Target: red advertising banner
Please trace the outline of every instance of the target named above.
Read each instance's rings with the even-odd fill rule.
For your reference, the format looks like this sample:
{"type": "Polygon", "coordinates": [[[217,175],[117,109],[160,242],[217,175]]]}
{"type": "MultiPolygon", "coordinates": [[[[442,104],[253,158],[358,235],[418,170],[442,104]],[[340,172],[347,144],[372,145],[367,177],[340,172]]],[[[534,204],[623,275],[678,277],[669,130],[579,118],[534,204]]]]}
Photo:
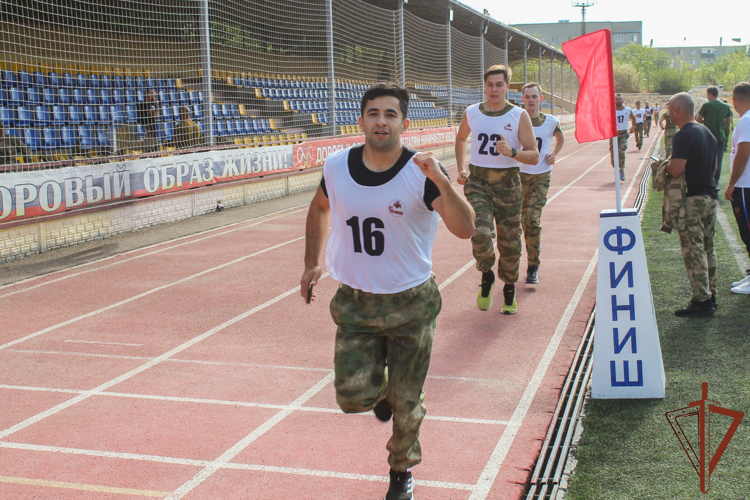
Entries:
{"type": "MultiPolygon", "coordinates": [[[[300,169],[318,167],[323,165],[328,155],[336,151],[364,143],[364,135],[349,136],[312,141],[293,146],[294,170],[300,169]]],[[[402,144],[407,147],[417,149],[432,147],[455,143],[456,131],[455,127],[443,127],[431,129],[405,132],[402,136],[402,144]]]]}

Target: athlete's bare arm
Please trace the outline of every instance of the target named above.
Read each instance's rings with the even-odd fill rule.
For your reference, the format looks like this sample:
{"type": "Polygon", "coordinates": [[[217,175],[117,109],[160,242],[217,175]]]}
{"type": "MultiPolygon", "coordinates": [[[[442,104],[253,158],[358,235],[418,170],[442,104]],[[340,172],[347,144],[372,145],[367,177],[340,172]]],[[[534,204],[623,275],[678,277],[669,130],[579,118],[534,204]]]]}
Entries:
{"type": "Polygon", "coordinates": [[[468,239],[472,237],[475,231],[474,220],[475,215],[473,209],[466,199],[455,190],[450,181],[443,173],[440,168],[437,160],[432,152],[424,152],[415,154],[413,159],[425,176],[434,182],[440,191],[440,196],[434,199],[431,206],[441,216],[450,232],[462,239],[468,239]]]}
{"type": "Polygon", "coordinates": [[[665,128],[666,118],[664,115],[662,115],[659,120],[659,125],[662,130],[665,128]]]}
{"type": "Polygon", "coordinates": [[[458,170],[457,182],[461,185],[465,185],[466,181],[468,177],[468,173],[465,167],[466,159],[467,140],[471,132],[468,123],[466,115],[466,111],[463,111],[462,120],[457,135],[455,145],[455,154],[458,170]]]}
{"type": "MultiPolygon", "coordinates": [[[[327,236],[330,223],[330,204],[321,187],[319,186],[309,208],[306,224],[306,232],[305,253],[304,262],[305,268],[300,282],[301,288],[300,293],[306,301],[308,287],[311,283],[316,284],[322,273],[320,265],[320,259],[327,236]]],[[[312,301],[316,296],[314,291],[312,295],[312,301]]]]}
{"type": "MultiPolygon", "coordinates": [[[[537,146],[536,138],[534,134],[531,119],[526,111],[523,111],[519,120],[519,129],[518,134],[523,150],[517,152],[515,159],[523,164],[536,165],[539,161],[539,153],[537,146]]],[[[505,156],[512,157],[513,155],[512,148],[501,135],[501,140],[496,142],[496,149],[505,156]]]]}
{"type": "Polygon", "coordinates": [[[636,120],[635,116],[631,110],[630,117],[631,126],[630,129],[628,131],[629,134],[633,134],[634,132],[635,126],[636,124],[636,120]]]}
{"type": "Polygon", "coordinates": [[[555,131],[553,135],[554,141],[554,146],[550,154],[547,155],[546,159],[548,164],[551,165],[555,164],[556,157],[562,149],[565,140],[562,131],[555,131]]]}

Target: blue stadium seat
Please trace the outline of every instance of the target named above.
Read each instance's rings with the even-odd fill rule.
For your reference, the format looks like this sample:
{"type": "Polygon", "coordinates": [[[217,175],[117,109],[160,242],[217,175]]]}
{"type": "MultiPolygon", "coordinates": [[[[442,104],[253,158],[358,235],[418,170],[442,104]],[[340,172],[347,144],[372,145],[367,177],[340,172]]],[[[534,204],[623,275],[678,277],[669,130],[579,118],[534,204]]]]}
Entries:
{"type": "Polygon", "coordinates": [[[40,103],[40,95],[38,89],[34,87],[28,87],[26,93],[27,97],[26,101],[31,105],[35,105],[40,103]]]}
{"type": "Polygon", "coordinates": [[[130,75],[126,75],[124,78],[126,88],[134,88],[138,87],[136,80],[130,75]]]}
{"type": "Polygon", "coordinates": [[[113,86],[116,88],[121,88],[125,87],[124,81],[122,76],[120,75],[114,75],[113,80],[113,86]]]}
{"type": "Polygon", "coordinates": [[[270,89],[266,88],[262,88],[261,93],[263,98],[266,99],[270,99],[272,98],[270,89]]]}
{"type": "Polygon", "coordinates": [[[243,120],[243,127],[246,135],[252,135],[256,134],[256,132],[252,124],[252,120],[248,119],[244,119],[246,120],[243,120]]]}
{"type": "Polygon", "coordinates": [[[217,138],[221,136],[219,129],[219,120],[213,120],[212,122],[213,134],[214,138],[217,138]]]}
{"type": "Polygon", "coordinates": [[[25,100],[23,91],[17,87],[12,87],[9,91],[7,97],[8,105],[17,106],[23,104],[25,100]]]}
{"type": "Polygon", "coordinates": [[[45,127],[42,132],[44,140],[44,144],[43,149],[52,150],[60,148],[61,143],[59,134],[56,128],[52,127],[45,127]]]}
{"type": "Polygon", "coordinates": [[[161,78],[157,78],[155,82],[156,88],[160,89],[158,90],[163,90],[167,91],[167,87],[166,82],[165,80],[161,78]]]}
{"type": "Polygon", "coordinates": [[[149,89],[159,90],[153,77],[147,77],[145,80],[145,87],[149,89]]]}
{"type": "Polygon", "coordinates": [[[67,72],[63,74],[63,86],[69,89],[71,89],[75,87],[75,79],[72,73],[67,72]]]}
{"type": "Polygon", "coordinates": [[[174,122],[164,122],[161,124],[162,138],[164,142],[170,142],[174,140],[174,122]]]}
{"type": "Polygon", "coordinates": [[[212,115],[214,119],[220,119],[222,116],[221,110],[221,106],[218,104],[214,103],[211,105],[212,115]]]}
{"type": "Polygon", "coordinates": [[[35,108],[35,120],[37,126],[45,126],[49,125],[50,121],[50,115],[48,110],[46,106],[42,105],[37,105],[35,108]]]}
{"type": "Polygon", "coordinates": [[[86,103],[86,98],[84,93],[82,89],[77,88],[73,88],[73,103],[79,105],[85,105],[86,103]]]}
{"type": "Polygon", "coordinates": [[[178,96],[180,105],[182,105],[187,106],[191,104],[191,100],[189,99],[188,94],[183,90],[178,91],[178,96]]]}
{"type": "Polygon", "coordinates": [[[15,72],[8,70],[2,70],[0,73],[0,77],[2,80],[2,85],[7,88],[14,87],[18,85],[18,81],[15,72]]]}
{"type": "Polygon", "coordinates": [[[102,89],[98,92],[100,92],[100,102],[105,105],[111,105],[113,102],[110,89],[102,89]]]}
{"type": "Polygon", "coordinates": [[[144,89],[146,88],[146,84],[144,78],[140,76],[136,76],[138,77],[135,77],[135,87],[139,89],[144,89]]]}
{"type": "Polygon", "coordinates": [[[220,120],[217,120],[213,123],[216,123],[219,136],[228,136],[228,129],[226,123],[220,120]]]}
{"type": "Polygon", "coordinates": [[[167,78],[169,79],[166,79],[166,88],[170,91],[174,91],[178,90],[176,88],[175,80],[171,78],[167,78]]]}
{"type": "Polygon", "coordinates": [[[96,128],[96,135],[97,141],[100,147],[104,149],[111,149],[112,145],[107,135],[107,130],[102,128],[96,128]]]}
{"type": "Polygon", "coordinates": [[[137,109],[135,105],[129,104],[130,105],[126,105],[126,109],[127,121],[129,123],[136,123],[137,121],[137,109]]]}
{"type": "Polygon", "coordinates": [[[290,110],[295,112],[299,112],[299,110],[297,106],[297,101],[292,100],[289,103],[290,110]]]}
{"type": "Polygon", "coordinates": [[[68,107],[68,120],[70,124],[80,124],[82,120],[81,111],[79,105],[72,105],[68,107]]]}
{"type": "Polygon", "coordinates": [[[272,133],[272,129],[270,127],[268,119],[264,118],[263,117],[260,121],[262,132],[265,134],[272,133]]]}
{"type": "Polygon", "coordinates": [[[101,83],[103,88],[112,88],[113,86],[113,82],[111,76],[107,74],[103,74],[101,78],[101,83]]]}
{"type": "Polygon", "coordinates": [[[7,129],[13,128],[15,124],[14,113],[12,109],[6,106],[0,106],[0,120],[2,123],[4,128],[7,129]]]}
{"type": "Polygon", "coordinates": [[[234,85],[238,87],[240,87],[242,86],[240,76],[234,76],[233,81],[234,85]]]}
{"type": "Polygon", "coordinates": [[[135,104],[137,103],[137,99],[135,93],[132,89],[126,89],[125,92],[125,102],[128,104],[135,104]]]}
{"type": "Polygon", "coordinates": [[[76,77],[76,83],[79,88],[88,88],[88,79],[85,74],[81,73],[78,73],[76,77]]]}
{"type": "Polygon", "coordinates": [[[61,147],[67,149],[76,147],[77,143],[77,132],[75,128],[67,126],[63,126],[60,130],[61,138],[61,147]]]}
{"type": "Polygon", "coordinates": [[[8,94],[4,88],[0,88],[0,105],[8,105],[8,101],[7,96],[8,94]]]}
{"type": "Polygon", "coordinates": [[[19,85],[24,88],[26,88],[33,85],[33,77],[30,72],[26,71],[27,70],[23,70],[18,73],[19,85]]]}
{"type": "Polygon", "coordinates": [[[204,123],[203,121],[199,121],[197,122],[200,128],[203,135],[205,136],[205,128],[204,123]]]}
{"type": "Polygon", "coordinates": [[[198,96],[200,104],[203,104],[204,102],[204,96],[203,91],[198,91],[198,96]]]}
{"type": "Polygon", "coordinates": [[[145,101],[145,91],[142,89],[138,89],[136,92],[137,101],[140,103],[145,101]]]}
{"type": "Polygon", "coordinates": [[[98,108],[98,121],[101,123],[109,123],[111,119],[110,120],[109,110],[108,106],[104,105],[99,105],[98,108]]]}
{"type": "Polygon", "coordinates": [[[43,89],[43,101],[47,104],[55,104],[56,102],[56,96],[54,90],[54,89],[47,87],[43,89]]]}
{"type": "Polygon", "coordinates": [[[26,127],[32,126],[33,120],[32,113],[28,106],[22,105],[17,107],[17,111],[16,126],[21,128],[26,127]]]}
{"type": "Polygon", "coordinates": [[[203,109],[202,105],[195,105],[193,106],[192,107],[193,113],[192,113],[194,118],[197,119],[203,119],[203,109]]]}
{"type": "Polygon", "coordinates": [[[85,105],[83,109],[83,119],[84,123],[91,124],[97,123],[98,119],[98,114],[95,106],[91,105],[85,105]]]}
{"type": "Polygon", "coordinates": [[[116,88],[112,90],[112,99],[114,103],[118,105],[122,105],[125,104],[125,100],[122,89],[118,89],[116,88]]]}
{"type": "Polygon", "coordinates": [[[124,106],[120,105],[109,105],[109,110],[113,123],[118,124],[122,124],[126,122],[126,115],[125,111],[124,106]]]}
{"type": "Polygon", "coordinates": [[[230,106],[226,104],[222,104],[221,107],[222,118],[229,118],[231,117],[231,113],[230,106]]]}
{"type": "Polygon", "coordinates": [[[90,127],[87,125],[79,125],[78,131],[80,138],[80,149],[85,150],[91,149],[94,147],[94,143],[90,127]]]}
{"type": "Polygon", "coordinates": [[[237,135],[234,124],[232,120],[228,120],[226,123],[227,135],[232,136],[237,135]]]}
{"type": "Polygon", "coordinates": [[[69,89],[65,88],[59,88],[57,92],[58,92],[59,102],[62,104],[69,104],[72,102],[71,99],[69,89]]]}
{"type": "Polygon", "coordinates": [[[180,112],[179,110],[180,106],[175,104],[176,105],[172,105],[172,114],[173,116],[175,121],[178,122],[180,121],[180,112]]]}
{"type": "Polygon", "coordinates": [[[65,106],[59,105],[52,105],[52,123],[57,125],[61,125],[67,122],[67,119],[65,110],[65,106]]]}
{"type": "Polygon", "coordinates": [[[172,119],[171,106],[165,105],[163,105],[160,112],[159,119],[160,120],[164,121],[168,121],[172,119]]]}
{"type": "Polygon", "coordinates": [[[234,126],[236,134],[237,135],[245,135],[245,130],[244,125],[241,119],[237,119],[235,120],[234,121],[234,126]]]}
{"type": "Polygon", "coordinates": [[[41,148],[42,142],[38,130],[33,128],[25,128],[24,131],[24,141],[27,148],[31,151],[35,151],[41,148]]]}
{"type": "Polygon", "coordinates": [[[162,90],[158,90],[158,96],[160,103],[164,104],[168,104],[169,102],[169,97],[166,91],[162,90]]]}
{"type": "Polygon", "coordinates": [[[95,105],[99,103],[99,97],[96,89],[87,89],[86,92],[87,99],[86,99],[88,104],[95,105]]]}
{"type": "Polygon", "coordinates": [[[230,107],[230,112],[232,117],[236,117],[235,118],[240,116],[238,104],[231,104],[230,107]]]}
{"type": "Polygon", "coordinates": [[[179,104],[180,100],[177,92],[175,91],[169,91],[168,93],[169,101],[173,104],[179,104]]]}
{"type": "Polygon", "coordinates": [[[46,87],[48,84],[47,76],[42,72],[41,71],[37,71],[35,72],[34,73],[34,84],[38,87],[46,87]]]}
{"type": "Polygon", "coordinates": [[[193,90],[189,91],[188,95],[190,102],[192,105],[196,105],[200,103],[197,92],[193,90]]]}
{"type": "Polygon", "coordinates": [[[91,89],[92,88],[98,89],[101,87],[101,83],[100,79],[98,75],[92,73],[89,77],[89,81],[91,89]]]}

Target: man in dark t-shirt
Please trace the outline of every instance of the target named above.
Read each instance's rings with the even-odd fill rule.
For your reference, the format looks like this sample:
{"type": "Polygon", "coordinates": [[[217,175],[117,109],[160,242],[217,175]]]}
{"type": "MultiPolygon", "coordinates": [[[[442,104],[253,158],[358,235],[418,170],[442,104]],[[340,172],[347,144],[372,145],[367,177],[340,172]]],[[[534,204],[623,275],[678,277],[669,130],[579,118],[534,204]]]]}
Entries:
{"type": "Polygon", "coordinates": [[[681,129],[674,136],[671,160],[668,167],[668,173],[674,177],[678,177],[684,173],[687,192],[685,203],[685,228],[679,231],[681,251],[691,286],[692,298],[687,307],[675,311],[676,316],[692,317],[710,315],[716,311],[716,270],[717,264],[713,241],[716,217],[717,187],[714,175],[718,167],[716,154],[717,142],[709,130],[704,126],[695,122],[694,115],[694,102],[688,93],[679,93],[672,97],[668,104],[668,110],[671,121],[681,129]]]}

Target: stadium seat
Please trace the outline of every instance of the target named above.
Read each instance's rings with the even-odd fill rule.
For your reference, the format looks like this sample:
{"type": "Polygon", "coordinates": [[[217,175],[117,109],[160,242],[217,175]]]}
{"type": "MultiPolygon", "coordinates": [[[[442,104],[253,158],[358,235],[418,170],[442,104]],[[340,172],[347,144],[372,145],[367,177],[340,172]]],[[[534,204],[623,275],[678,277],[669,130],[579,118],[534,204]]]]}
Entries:
{"type": "Polygon", "coordinates": [[[137,102],[140,103],[145,101],[145,91],[142,89],[137,89],[136,94],[137,102]]]}
{"type": "Polygon", "coordinates": [[[34,84],[38,87],[42,88],[47,86],[48,84],[48,80],[46,75],[41,71],[35,71],[34,74],[34,84]]]}
{"type": "Polygon", "coordinates": [[[35,151],[41,148],[41,139],[38,130],[33,128],[25,128],[24,131],[24,141],[27,148],[31,151],[35,151]]]}
{"type": "Polygon", "coordinates": [[[111,76],[107,74],[103,74],[101,78],[101,84],[103,88],[112,88],[113,86],[113,81],[111,76]]]}
{"type": "Polygon", "coordinates": [[[203,119],[203,107],[200,105],[195,105],[193,106],[192,107],[193,113],[192,113],[194,118],[197,119],[203,119]]]}
{"type": "Polygon", "coordinates": [[[100,100],[101,104],[108,105],[114,104],[113,103],[112,97],[111,93],[111,89],[102,89],[98,92],[100,92],[100,100]]]}
{"type": "Polygon", "coordinates": [[[157,91],[158,98],[161,104],[169,104],[169,97],[166,92],[167,91],[161,90],[157,91]]]}
{"type": "MultiPolygon", "coordinates": [[[[112,89],[112,101],[117,105],[121,105],[125,104],[125,99],[123,95],[123,93],[121,89],[112,89]]],[[[105,88],[101,91],[104,92],[105,88]]]]}
{"type": "Polygon", "coordinates": [[[8,101],[8,105],[13,106],[18,106],[23,104],[25,100],[23,91],[18,87],[12,87],[9,91],[7,97],[8,101]]]}
{"type": "Polygon", "coordinates": [[[185,90],[180,90],[178,93],[178,100],[180,105],[182,105],[187,106],[191,104],[191,102],[188,96],[187,92],[183,91],[185,90]]]}
{"type": "Polygon", "coordinates": [[[162,121],[169,121],[173,120],[172,113],[172,107],[168,105],[163,105],[162,104],[161,109],[160,117],[162,121]]]}
{"type": "Polygon", "coordinates": [[[52,105],[52,123],[57,125],[61,125],[67,122],[66,114],[65,110],[65,106],[59,105],[52,105]]]}
{"type": "Polygon", "coordinates": [[[245,132],[246,135],[254,135],[256,132],[253,127],[252,122],[253,121],[249,119],[245,119],[244,121],[243,119],[243,128],[245,132]]]}
{"type": "Polygon", "coordinates": [[[26,70],[21,70],[18,74],[19,85],[24,88],[29,88],[27,87],[33,86],[33,78],[30,72],[26,70]]]}
{"type": "Polygon", "coordinates": [[[76,77],[76,85],[80,88],[85,89],[83,88],[88,88],[88,79],[85,74],[81,73],[78,73],[76,77]]]}
{"type": "Polygon", "coordinates": [[[137,110],[135,105],[130,104],[125,106],[126,114],[126,118],[128,123],[136,123],[137,121],[137,110]]]}
{"type": "Polygon", "coordinates": [[[111,117],[113,123],[118,124],[122,124],[126,122],[126,115],[124,107],[121,105],[110,105],[109,110],[111,117]]]}
{"type": "Polygon", "coordinates": [[[219,119],[222,117],[221,108],[219,104],[214,103],[211,105],[212,115],[214,119],[219,119]]]}
{"type": "Polygon", "coordinates": [[[94,144],[90,127],[87,125],[80,125],[78,128],[78,132],[80,139],[80,148],[83,150],[88,150],[94,148],[94,144]]]}
{"type": "Polygon", "coordinates": [[[44,140],[44,144],[43,149],[52,150],[60,148],[61,143],[59,134],[57,130],[53,127],[45,127],[42,132],[44,140]]]}
{"type": "Polygon", "coordinates": [[[110,123],[111,118],[110,117],[109,110],[108,106],[104,105],[99,105],[98,108],[98,121],[105,124],[110,123]]]}
{"type": "Polygon", "coordinates": [[[216,123],[219,136],[223,137],[228,136],[228,129],[225,122],[221,121],[222,120],[218,120],[213,123],[216,123]]]}
{"type": "Polygon", "coordinates": [[[157,89],[167,91],[167,86],[165,80],[161,78],[157,78],[155,81],[155,85],[157,89]]]}
{"type": "Polygon", "coordinates": [[[81,111],[79,105],[72,105],[68,107],[68,122],[72,124],[80,124],[82,120],[81,111]]]}
{"type": "Polygon", "coordinates": [[[158,87],[154,78],[150,76],[149,76],[145,78],[145,88],[150,89],[158,90],[158,87]]]}
{"type": "Polygon", "coordinates": [[[125,92],[125,102],[128,104],[136,104],[137,100],[135,92],[131,89],[126,89],[125,92]]]}
{"type": "Polygon", "coordinates": [[[125,83],[122,75],[116,74],[115,74],[113,78],[113,87],[117,88],[121,88],[125,87],[125,83]]]}
{"type": "Polygon", "coordinates": [[[10,129],[14,127],[15,123],[14,114],[12,109],[6,106],[0,106],[0,119],[5,129],[10,129]]]}
{"type": "Polygon", "coordinates": [[[27,127],[31,127],[33,120],[31,110],[26,105],[22,105],[17,107],[17,118],[15,122],[17,127],[21,127],[22,128],[27,127]]]}
{"type": "Polygon", "coordinates": [[[56,103],[56,96],[53,88],[45,87],[43,90],[43,100],[45,104],[51,104],[51,105],[56,103]]]}
{"type": "Polygon", "coordinates": [[[171,78],[167,78],[169,79],[166,79],[166,88],[170,91],[175,91],[179,88],[176,83],[176,80],[171,78]]]}
{"type": "Polygon", "coordinates": [[[190,90],[188,94],[190,102],[192,105],[196,105],[200,103],[197,92],[190,90]]]}
{"type": "Polygon", "coordinates": [[[28,87],[26,93],[27,96],[26,101],[31,105],[35,105],[41,103],[41,99],[38,88],[32,87],[28,87]]]}
{"type": "Polygon", "coordinates": [[[221,104],[221,113],[223,118],[229,118],[232,116],[230,108],[230,105],[225,104],[221,104]]]}
{"type": "Polygon", "coordinates": [[[95,105],[99,104],[99,100],[98,91],[92,88],[86,90],[86,99],[88,104],[95,105]]]}
{"type": "Polygon", "coordinates": [[[89,84],[91,88],[97,89],[101,88],[101,84],[99,76],[97,74],[91,73],[89,77],[89,84]]]}
{"type": "Polygon", "coordinates": [[[179,123],[180,119],[180,112],[179,110],[180,106],[176,104],[172,106],[172,114],[173,118],[176,123],[179,123]]]}
{"type": "Polygon", "coordinates": [[[145,140],[146,134],[144,126],[140,124],[136,124],[136,132],[137,138],[140,142],[141,141],[145,140]]]}
{"type": "Polygon", "coordinates": [[[79,105],[85,105],[86,103],[86,98],[84,93],[82,89],[77,88],[73,88],[73,103],[79,105]]]}
{"type": "Polygon", "coordinates": [[[95,106],[89,105],[83,106],[83,122],[88,124],[92,124],[97,123],[98,119],[98,114],[95,106]]]}
{"type": "Polygon", "coordinates": [[[235,118],[240,116],[239,109],[237,104],[231,104],[230,107],[230,113],[232,117],[236,117],[235,118]]]}
{"type": "Polygon", "coordinates": [[[61,140],[61,148],[74,148],[77,144],[77,134],[76,129],[72,127],[65,126],[60,128],[61,140]]]}
{"type": "Polygon", "coordinates": [[[18,85],[18,81],[15,72],[8,70],[2,70],[0,73],[2,81],[2,85],[7,88],[14,87],[18,85]]]}
{"type": "Polygon", "coordinates": [[[134,80],[135,81],[135,85],[134,86],[139,89],[146,89],[147,85],[146,86],[146,82],[142,76],[136,76],[134,80]]]}
{"type": "Polygon", "coordinates": [[[226,123],[227,135],[232,136],[237,135],[237,133],[235,130],[234,122],[232,120],[228,120],[226,123]]]}
{"type": "Polygon", "coordinates": [[[7,95],[8,95],[5,89],[4,88],[0,88],[0,105],[8,105],[7,95]]]}
{"type": "Polygon", "coordinates": [[[102,128],[96,128],[96,138],[100,148],[105,149],[111,149],[112,147],[109,137],[107,135],[107,130],[102,128]]]}
{"type": "Polygon", "coordinates": [[[135,80],[132,75],[125,75],[124,77],[125,87],[128,88],[134,89],[138,87],[138,86],[135,80]]]}
{"type": "Polygon", "coordinates": [[[71,89],[75,87],[75,81],[74,77],[72,73],[67,72],[62,74],[62,85],[67,88],[71,89]]]}
{"type": "Polygon", "coordinates": [[[35,108],[35,121],[37,126],[45,126],[49,125],[50,121],[50,117],[49,112],[46,106],[42,105],[36,105],[35,108]]]}

